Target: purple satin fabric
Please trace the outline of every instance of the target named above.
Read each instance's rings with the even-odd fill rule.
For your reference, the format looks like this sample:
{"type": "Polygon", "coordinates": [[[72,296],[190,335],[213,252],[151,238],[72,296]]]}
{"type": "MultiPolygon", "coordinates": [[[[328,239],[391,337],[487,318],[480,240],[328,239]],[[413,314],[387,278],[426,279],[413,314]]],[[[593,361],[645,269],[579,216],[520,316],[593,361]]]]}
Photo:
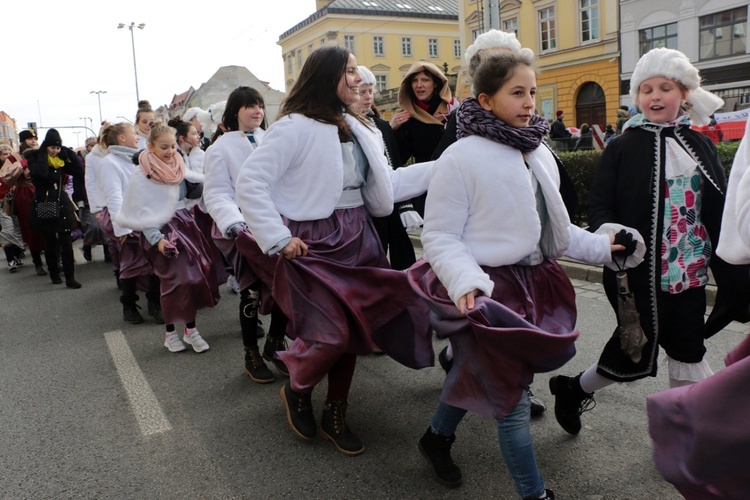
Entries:
{"type": "Polygon", "coordinates": [[[215,279],[219,285],[226,283],[229,275],[223,259],[221,250],[217,247],[213,238],[213,230],[214,222],[212,218],[208,213],[201,209],[199,205],[195,205],[192,209],[196,225],[204,236],[209,245],[210,251],[210,258],[212,262],[212,270],[215,279]]]}
{"type": "Polygon", "coordinates": [[[429,305],[431,322],[439,336],[450,339],[454,355],[453,366],[445,380],[441,400],[445,403],[496,419],[502,418],[515,408],[525,390],[533,380],[533,374],[558,369],[575,355],[574,343],[579,333],[574,330],[576,318],[575,292],[568,278],[555,261],[547,260],[536,266],[506,266],[494,268],[482,267],[494,283],[492,297],[478,296],[475,300],[475,308],[465,316],[460,313],[428,263],[421,259],[407,271],[411,286],[429,305]]]}
{"type": "Polygon", "coordinates": [[[237,247],[235,239],[228,239],[223,236],[214,222],[212,229],[211,235],[214,244],[234,270],[234,275],[241,289],[245,290],[259,279],[245,258],[240,252],[237,247]]]}
{"type": "Polygon", "coordinates": [[[747,498],[750,494],[750,399],[747,394],[750,383],[750,336],[725,358],[727,367],[708,378],[695,384],[671,389],[647,396],[649,430],[654,446],[654,458],[657,468],[665,479],[674,485],[683,496],[690,499],[747,498]]]}
{"type": "Polygon", "coordinates": [[[100,211],[99,224],[105,239],[105,244],[107,245],[112,262],[113,267],[116,271],[120,269],[119,246],[118,240],[114,233],[110,213],[106,207],[100,211]]]}
{"type": "Polygon", "coordinates": [[[191,212],[185,208],[177,211],[171,220],[160,230],[169,241],[177,247],[179,254],[172,259],[161,254],[156,246],[152,246],[141,236],[156,275],[160,278],[161,304],[163,316],[167,324],[186,323],[196,320],[197,309],[216,306],[220,298],[218,284],[212,271],[211,248],[208,241],[196,225],[191,212]]]}
{"type": "Polygon", "coordinates": [[[285,220],[293,235],[303,240],[309,247],[307,256],[288,260],[279,255],[270,257],[263,254],[249,233],[243,233],[237,239],[237,245],[261,279],[271,288],[273,297],[290,321],[289,335],[296,339],[287,351],[278,354],[289,367],[294,390],[303,390],[313,387],[327,372],[327,367],[345,352],[364,355],[372,352],[373,342],[395,360],[411,368],[421,368],[433,365],[434,361],[427,307],[408,286],[406,273],[390,269],[371,220],[363,207],[337,210],[327,219],[301,222],[285,220]]]}

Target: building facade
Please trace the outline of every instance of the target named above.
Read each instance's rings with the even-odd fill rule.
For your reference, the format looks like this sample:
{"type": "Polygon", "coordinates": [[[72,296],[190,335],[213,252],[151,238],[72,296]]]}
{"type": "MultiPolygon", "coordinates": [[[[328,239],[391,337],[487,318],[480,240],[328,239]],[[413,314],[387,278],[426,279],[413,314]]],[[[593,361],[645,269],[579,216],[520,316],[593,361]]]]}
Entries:
{"type": "MultiPolygon", "coordinates": [[[[578,126],[584,123],[598,125],[603,129],[607,123],[614,124],[620,101],[618,0],[481,0],[459,0],[461,24],[462,45],[468,46],[482,33],[492,28],[515,33],[522,46],[532,49],[537,56],[540,73],[537,79],[537,108],[539,113],[549,119],[554,119],[557,109],[563,109],[567,126],[578,126]]],[[[462,97],[468,95],[470,86],[464,77],[457,93],[462,97]]]]}
{"type": "Polygon", "coordinates": [[[4,111],[0,111],[0,145],[9,145],[13,150],[17,150],[19,145],[18,134],[16,122],[13,118],[4,111]]]}
{"type": "Polygon", "coordinates": [[[413,63],[422,59],[431,61],[451,74],[459,71],[464,48],[459,37],[458,9],[457,0],[333,0],[317,0],[317,11],[281,35],[278,42],[282,49],[286,87],[287,92],[293,86],[308,55],[314,50],[324,45],[331,44],[347,47],[354,53],[359,64],[370,68],[376,79],[376,90],[382,94],[376,98],[379,104],[384,102],[387,108],[395,93],[391,90],[400,86],[401,80],[413,63]]]}
{"type": "Polygon", "coordinates": [[[674,48],[686,54],[694,65],[700,70],[704,88],[720,96],[725,102],[725,106],[718,112],[729,112],[747,109],[750,105],[750,54],[747,47],[748,11],[750,2],[746,0],[677,0],[666,2],[656,2],[649,0],[620,0],[622,57],[621,100],[624,104],[631,105],[629,96],[630,78],[638,59],[649,50],[656,47],[674,48]]]}

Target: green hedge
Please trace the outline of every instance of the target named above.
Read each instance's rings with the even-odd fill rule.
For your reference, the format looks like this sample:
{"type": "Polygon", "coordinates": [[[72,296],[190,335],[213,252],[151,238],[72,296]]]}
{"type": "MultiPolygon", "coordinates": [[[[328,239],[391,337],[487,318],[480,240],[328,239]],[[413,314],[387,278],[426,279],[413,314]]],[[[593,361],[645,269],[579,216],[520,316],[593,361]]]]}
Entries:
{"type": "MultiPolygon", "coordinates": [[[[601,157],[601,151],[579,151],[577,152],[558,152],[557,154],[562,161],[574,184],[578,195],[578,206],[577,215],[573,222],[584,227],[586,226],[588,193],[595,172],[601,157]]],[[[721,163],[728,175],[735,155],[739,145],[737,142],[717,144],[717,148],[721,163]]]]}

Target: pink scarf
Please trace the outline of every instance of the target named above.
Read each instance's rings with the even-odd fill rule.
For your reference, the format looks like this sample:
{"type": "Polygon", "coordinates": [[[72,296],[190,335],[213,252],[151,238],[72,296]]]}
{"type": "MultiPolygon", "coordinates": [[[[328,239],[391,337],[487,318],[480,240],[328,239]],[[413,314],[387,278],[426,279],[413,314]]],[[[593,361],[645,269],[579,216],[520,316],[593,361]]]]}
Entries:
{"type": "Polygon", "coordinates": [[[185,172],[185,167],[184,162],[180,154],[176,154],[172,157],[172,161],[168,164],[164,162],[147,149],[141,152],[139,156],[139,164],[142,171],[149,180],[158,184],[168,184],[173,185],[178,184],[183,180],[185,172]]]}

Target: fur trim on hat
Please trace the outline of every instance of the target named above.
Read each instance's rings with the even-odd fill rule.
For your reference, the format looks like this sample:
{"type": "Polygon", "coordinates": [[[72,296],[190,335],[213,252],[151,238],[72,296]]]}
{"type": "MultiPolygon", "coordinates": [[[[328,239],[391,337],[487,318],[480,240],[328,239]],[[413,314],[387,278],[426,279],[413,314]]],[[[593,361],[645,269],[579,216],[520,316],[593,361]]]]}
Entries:
{"type": "Polygon", "coordinates": [[[359,85],[376,85],[376,80],[374,75],[367,67],[359,65],[358,70],[359,74],[362,79],[359,85]]]}
{"type": "Polygon", "coordinates": [[[710,121],[710,115],[725,104],[723,100],[700,87],[701,80],[698,69],[693,66],[687,56],[678,50],[661,47],[653,49],[639,59],[632,74],[630,84],[630,94],[635,105],[638,105],[638,94],[640,85],[646,80],[657,77],[665,77],[679,82],[689,91],[686,99],[689,116],[692,122],[698,125],[707,125],[710,121]]]}
{"type": "Polygon", "coordinates": [[[398,98],[399,106],[410,113],[412,117],[423,123],[430,124],[443,124],[442,120],[428,113],[415,104],[416,99],[411,86],[411,81],[413,76],[421,72],[426,71],[436,76],[442,83],[442,87],[435,89],[443,103],[438,111],[447,115],[449,112],[449,104],[452,100],[452,94],[446,77],[442,71],[435,64],[428,61],[418,61],[412,65],[403,79],[399,89],[398,98]]]}

